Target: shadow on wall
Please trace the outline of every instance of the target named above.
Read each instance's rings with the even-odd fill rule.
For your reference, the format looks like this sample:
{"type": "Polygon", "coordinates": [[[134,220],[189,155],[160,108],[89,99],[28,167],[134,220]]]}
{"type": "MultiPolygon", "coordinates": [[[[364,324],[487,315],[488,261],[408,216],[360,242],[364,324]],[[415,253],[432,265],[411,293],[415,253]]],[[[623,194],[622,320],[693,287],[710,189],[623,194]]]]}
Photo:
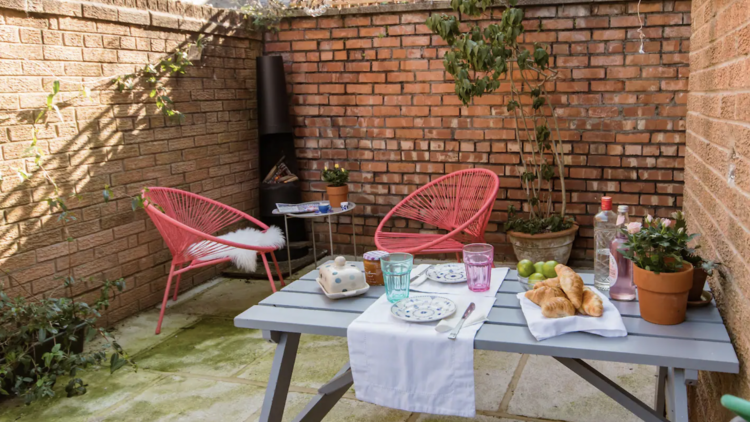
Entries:
{"type": "MultiPolygon", "coordinates": [[[[223,40],[208,41],[203,53],[203,60],[186,69],[186,74],[162,80],[163,86],[168,89],[177,109],[185,113],[187,119],[181,123],[171,121],[159,111],[149,95],[151,88],[145,83],[136,85],[132,91],[116,92],[114,83],[106,81],[91,87],[91,100],[80,94],[81,84],[62,79],[58,105],[63,121],[53,112],[49,113],[48,125],[38,124],[38,145],[46,152],[42,163],[60,188],[60,197],[78,196],[66,201],[72,221],[66,223],[60,219],[59,207],[51,213],[45,199],[54,195],[54,188],[37,172],[27,181],[20,180],[12,169],[20,167],[30,172],[37,166],[23,154],[31,143],[34,115],[46,106],[46,96],[52,90],[53,77],[43,77],[43,88],[48,92],[30,95],[38,98],[38,109],[1,113],[0,124],[8,129],[15,148],[10,158],[7,150],[2,166],[3,174],[0,209],[6,209],[8,225],[0,226],[0,244],[0,256],[5,258],[5,268],[21,286],[1,275],[0,282],[11,287],[6,291],[12,295],[38,295],[58,286],[69,272],[77,278],[92,277],[92,281],[131,276],[150,270],[145,290],[129,282],[128,290],[139,289],[146,302],[140,309],[153,305],[163,292],[171,255],[143,210],[133,211],[130,197],[139,193],[142,188],[157,184],[191,190],[191,183],[182,175],[190,169],[177,169],[173,176],[172,167],[186,160],[183,150],[168,148],[171,142],[191,141],[193,136],[207,133],[185,132],[180,128],[206,123],[206,114],[214,110],[192,101],[191,91],[202,87],[203,80],[216,77],[216,70],[222,68],[222,60],[211,62],[211,53],[222,49],[223,40]],[[142,237],[146,253],[125,270],[118,259],[118,253],[134,246],[126,234],[130,230],[142,237]],[[108,229],[122,230],[120,239],[98,239],[107,249],[94,252],[94,247],[80,252],[75,239],[99,233],[108,229]],[[35,265],[33,255],[40,248],[55,258],[35,265]],[[150,129],[162,130],[162,136],[156,140],[141,132],[150,129]],[[111,184],[112,200],[105,204],[103,193],[105,184],[111,184]],[[165,152],[173,156],[165,156],[165,165],[159,165],[154,155],[165,152]],[[121,160],[132,160],[132,170],[125,168],[121,160]]],[[[232,99],[252,102],[228,111],[227,122],[246,121],[254,118],[252,96],[239,94],[232,99]]],[[[218,23],[236,24],[226,12],[219,11],[208,20],[214,21],[191,33],[174,33],[187,36],[176,48],[181,48],[218,23]]],[[[206,168],[205,176],[194,181],[208,181],[206,196],[213,197],[237,194],[220,190],[221,182],[206,168]]],[[[231,149],[229,140],[205,147],[215,155],[236,153],[236,163],[244,159],[240,153],[231,149]]],[[[73,295],[84,295],[84,300],[99,294],[92,283],[78,283],[73,295]]],[[[204,281],[216,273],[210,268],[190,274],[204,281]]],[[[254,140],[238,138],[233,142],[247,142],[252,149],[254,140]]],[[[186,289],[193,285],[189,277],[182,280],[186,289]]],[[[257,188],[257,182],[249,172],[246,177],[257,188]]],[[[0,59],[18,59],[0,52],[0,59]]],[[[239,68],[230,69],[234,79],[239,68]]],[[[238,91],[248,91],[245,86],[237,86],[238,91]]],[[[132,63],[132,71],[143,67],[132,63]]],[[[243,132],[254,130],[246,126],[243,132]]]]}

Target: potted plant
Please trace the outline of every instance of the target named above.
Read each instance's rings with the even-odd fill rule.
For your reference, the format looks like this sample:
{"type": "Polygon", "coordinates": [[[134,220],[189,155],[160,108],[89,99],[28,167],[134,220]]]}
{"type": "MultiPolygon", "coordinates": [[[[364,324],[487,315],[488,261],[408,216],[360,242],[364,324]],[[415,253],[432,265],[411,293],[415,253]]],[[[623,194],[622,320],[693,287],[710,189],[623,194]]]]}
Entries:
{"type": "MultiPolygon", "coordinates": [[[[67,397],[85,394],[87,384],[77,376],[77,370],[109,360],[111,374],[126,365],[135,365],[110,333],[97,326],[97,320],[118,292],[124,288],[124,279],[103,282],[100,297],[91,305],[71,298],[55,297],[56,290],[42,297],[22,296],[11,298],[0,283],[0,396],[22,396],[26,404],[45,397],[55,396],[54,386],[60,376],[71,377],[65,388],[67,397]],[[104,339],[102,346],[90,351],[84,351],[84,343],[98,336],[104,339]]],[[[71,295],[75,280],[71,277],[66,277],[62,285],[71,295]]]]}
{"type": "Polygon", "coordinates": [[[528,259],[533,262],[554,260],[563,264],[567,263],[578,227],[566,213],[565,161],[564,150],[554,107],[548,97],[547,84],[557,76],[557,71],[550,69],[549,46],[534,43],[531,51],[517,41],[525,31],[523,10],[515,8],[517,0],[500,0],[499,4],[506,8],[498,22],[487,25],[474,19],[468,22],[467,31],[461,32],[460,15],[481,16],[492,2],[485,0],[456,0],[450,3],[456,15],[434,14],[427,19],[426,24],[431,31],[439,35],[450,46],[444,57],[444,68],[454,79],[456,93],[464,105],[469,105],[474,98],[500,90],[510,93],[506,109],[515,119],[514,131],[519,153],[516,170],[527,202],[519,216],[511,205],[505,230],[519,260],[528,259]],[[560,194],[558,199],[554,190],[555,181],[559,181],[560,194]],[[561,201],[559,208],[554,205],[553,199],[561,201]]]}
{"type": "MultiPolygon", "coordinates": [[[[628,239],[619,250],[625,257],[633,262],[633,274],[634,282],[638,289],[639,302],[641,317],[647,321],[662,325],[674,325],[684,321],[687,306],[688,294],[693,285],[693,264],[683,259],[683,254],[689,250],[687,243],[699,235],[695,234],[688,235],[684,224],[679,225],[669,219],[655,219],[648,215],[643,223],[633,222],[622,228],[628,239]]],[[[676,221],[682,220],[681,213],[672,214],[676,221]]]]}
{"type": "Polygon", "coordinates": [[[348,187],[347,183],[349,178],[349,173],[337,164],[335,164],[333,169],[324,166],[324,170],[322,174],[323,180],[328,183],[326,188],[331,207],[340,207],[342,202],[346,202],[348,194],[348,187]]]}

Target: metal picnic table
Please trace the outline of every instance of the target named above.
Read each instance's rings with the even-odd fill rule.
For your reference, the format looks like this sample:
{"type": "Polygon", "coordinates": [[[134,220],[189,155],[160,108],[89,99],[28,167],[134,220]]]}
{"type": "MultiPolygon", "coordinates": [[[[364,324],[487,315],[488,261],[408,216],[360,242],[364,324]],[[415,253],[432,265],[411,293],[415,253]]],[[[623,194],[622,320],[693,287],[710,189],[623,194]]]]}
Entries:
{"type": "MultiPolygon", "coordinates": [[[[636,415],[645,421],[688,421],[688,407],[686,385],[697,383],[698,370],[731,373],[739,373],[739,362],[715,303],[701,308],[688,308],[686,321],[680,325],[666,326],[652,324],[640,318],[639,303],[612,301],[621,313],[629,335],[621,338],[607,338],[585,333],[571,333],[538,342],[529,332],[516,294],[525,290],[518,280],[517,271],[511,270],[503,283],[488,319],[475,336],[474,349],[551,356],[636,415]],[[650,365],[657,367],[655,404],[653,408],[646,404],[586,363],[583,359],[650,365]]],[[[347,299],[331,300],[323,294],[316,281],[318,271],[314,270],[237,316],[234,321],[236,327],[262,330],[265,339],[278,343],[260,417],[261,421],[281,421],[301,333],[346,337],[348,325],[385,292],[383,286],[372,286],[365,295],[347,299]]],[[[348,363],[333,379],[319,389],[318,394],[293,421],[321,421],[353,383],[348,363]]],[[[593,285],[593,274],[581,274],[585,284],[593,285]]],[[[348,262],[362,269],[362,262],[348,262]]]]}

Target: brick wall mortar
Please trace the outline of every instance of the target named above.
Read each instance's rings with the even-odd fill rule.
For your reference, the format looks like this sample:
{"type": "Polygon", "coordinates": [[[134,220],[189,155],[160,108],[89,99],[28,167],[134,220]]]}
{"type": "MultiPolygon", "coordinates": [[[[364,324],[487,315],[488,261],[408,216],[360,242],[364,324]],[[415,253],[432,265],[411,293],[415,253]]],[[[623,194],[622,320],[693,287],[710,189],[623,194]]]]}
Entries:
{"type": "Polygon", "coordinates": [[[691,421],[729,420],[733,415],[721,407],[719,401],[722,394],[732,394],[745,398],[750,397],[750,374],[746,363],[750,360],[750,337],[746,328],[750,321],[750,220],[747,210],[750,203],[750,114],[747,110],[750,99],[750,81],[747,70],[750,62],[750,18],[747,14],[750,5],[748,1],[730,1],[698,0],[693,2],[693,17],[690,60],[691,72],[687,114],[684,212],[688,217],[691,230],[702,233],[698,240],[705,258],[723,262],[720,273],[709,280],[711,288],[740,360],[740,375],[701,373],[698,386],[690,389],[691,403],[691,421]]]}
{"type": "MultiPolygon", "coordinates": [[[[409,192],[443,174],[467,167],[486,167],[498,172],[502,185],[486,236],[496,247],[499,259],[514,259],[501,229],[509,204],[519,207],[523,196],[515,169],[518,159],[512,120],[506,113],[507,93],[486,95],[467,108],[460,104],[441,62],[446,45],[426,28],[423,21],[432,13],[444,13],[444,3],[426,11],[401,11],[290,19],[277,34],[266,34],[265,52],[285,57],[306,200],[323,198],[325,186],[319,179],[323,166],[339,162],[351,171],[350,198],[363,207],[357,218],[357,238],[371,249],[378,220],[409,192]]],[[[575,261],[592,259],[592,219],[601,195],[612,194],[616,203],[631,205],[634,215],[654,214],[665,217],[682,205],[682,194],[690,41],[690,1],[643,2],[641,12],[645,25],[645,54],[638,54],[636,2],[622,2],[526,6],[526,42],[550,43],[560,75],[550,92],[557,109],[567,150],[567,184],[569,211],[582,226],[573,254],[575,261]]],[[[347,217],[334,237],[339,252],[351,252],[347,217]]],[[[393,230],[429,230],[433,228],[401,224],[393,230]]],[[[500,9],[493,9],[483,23],[499,18],[500,9]]],[[[328,234],[322,230],[318,234],[324,241],[328,234]]],[[[403,8],[427,7],[414,4],[403,8]]]]}
{"type": "MultiPolygon", "coordinates": [[[[23,12],[24,2],[0,2],[0,173],[0,265],[35,296],[53,290],[70,270],[76,277],[96,279],[125,277],[129,289],[112,304],[106,323],[110,323],[155,305],[162,297],[171,256],[156,229],[143,211],[132,212],[130,197],[146,186],[170,186],[199,193],[255,215],[257,211],[257,116],[255,92],[255,57],[263,52],[260,35],[245,31],[238,13],[172,2],[118,1],[108,3],[44,1],[29,1],[31,13],[23,12]],[[211,36],[200,59],[184,74],[165,81],[177,108],[187,116],[183,124],[167,121],[158,111],[145,88],[119,93],[106,81],[92,88],[91,100],[79,98],[80,82],[133,72],[200,35],[211,36]],[[22,154],[31,141],[31,112],[43,105],[54,79],[62,80],[59,102],[64,122],[51,115],[49,127],[39,130],[39,144],[46,152],[45,164],[66,194],[79,193],[79,200],[67,200],[75,221],[69,225],[72,242],[67,242],[60,223],[43,201],[52,191],[38,177],[21,184],[13,169],[24,165],[22,154]],[[105,204],[101,193],[106,183],[112,187],[115,199],[105,204]]],[[[184,291],[217,275],[216,267],[190,272],[181,282],[184,291]]],[[[79,285],[73,293],[87,300],[98,294],[93,283],[79,285]]],[[[21,294],[25,291],[14,285],[11,294],[21,294]]],[[[2,275],[0,281],[8,285],[8,278],[2,275]]]]}

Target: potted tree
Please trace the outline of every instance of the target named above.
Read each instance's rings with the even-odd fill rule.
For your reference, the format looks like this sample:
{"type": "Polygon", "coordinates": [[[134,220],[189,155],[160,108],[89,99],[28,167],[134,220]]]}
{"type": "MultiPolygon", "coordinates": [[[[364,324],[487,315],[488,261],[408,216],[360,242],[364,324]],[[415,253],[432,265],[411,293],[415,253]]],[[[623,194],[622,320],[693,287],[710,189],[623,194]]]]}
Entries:
{"type": "Polygon", "coordinates": [[[322,174],[323,180],[328,183],[326,188],[331,207],[340,207],[342,202],[346,202],[348,194],[348,187],[347,183],[349,178],[349,173],[337,164],[335,164],[333,169],[324,166],[324,170],[322,174]]]}
{"type": "Polygon", "coordinates": [[[697,234],[688,235],[681,213],[674,213],[675,221],[666,218],[655,219],[648,215],[642,223],[634,222],[621,229],[627,235],[627,240],[619,250],[625,257],[633,262],[633,280],[638,289],[641,316],[647,321],[662,325],[672,325],[684,322],[689,292],[693,285],[693,265],[682,257],[689,250],[688,244],[697,234]]]}
{"type": "Polygon", "coordinates": [[[505,230],[519,260],[528,259],[533,262],[554,260],[563,264],[567,263],[578,227],[572,218],[566,215],[565,154],[554,108],[547,91],[547,84],[557,76],[557,72],[549,68],[550,59],[549,46],[534,43],[531,49],[517,42],[525,30],[523,25],[524,11],[515,7],[517,0],[499,0],[499,4],[505,7],[499,22],[486,25],[475,20],[470,21],[466,32],[461,31],[460,15],[481,16],[493,2],[489,0],[457,0],[450,3],[456,15],[434,14],[427,19],[426,24],[431,31],[439,35],[450,46],[444,57],[444,68],[455,79],[455,92],[464,105],[470,104],[474,98],[500,90],[510,94],[506,109],[515,119],[514,131],[519,155],[516,169],[526,200],[520,215],[511,205],[505,230]],[[560,194],[555,191],[555,182],[559,182],[560,194]],[[561,201],[558,207],[553,201],[561,201]]]}

